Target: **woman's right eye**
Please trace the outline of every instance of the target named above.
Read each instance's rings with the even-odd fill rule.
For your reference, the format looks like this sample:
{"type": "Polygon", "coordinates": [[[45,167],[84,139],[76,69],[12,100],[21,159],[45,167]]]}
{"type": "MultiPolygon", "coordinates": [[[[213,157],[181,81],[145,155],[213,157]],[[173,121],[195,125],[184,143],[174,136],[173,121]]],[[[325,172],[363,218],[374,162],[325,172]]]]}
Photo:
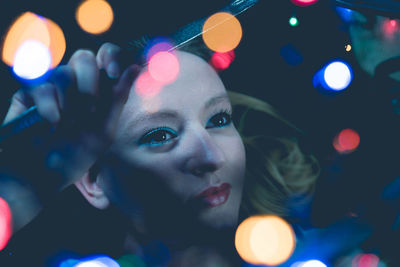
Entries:
{"type": "Polygon", "coordinates": [[[177,135],[174,130],[167,128],[163,127],[161,128],[157,128],[150,131],[141,137],[139,141],[139,145],[143,145],[145,144],[154,146],[161,145],[162,145],[171,141],[172,139],[177,137],[177,135]]]}

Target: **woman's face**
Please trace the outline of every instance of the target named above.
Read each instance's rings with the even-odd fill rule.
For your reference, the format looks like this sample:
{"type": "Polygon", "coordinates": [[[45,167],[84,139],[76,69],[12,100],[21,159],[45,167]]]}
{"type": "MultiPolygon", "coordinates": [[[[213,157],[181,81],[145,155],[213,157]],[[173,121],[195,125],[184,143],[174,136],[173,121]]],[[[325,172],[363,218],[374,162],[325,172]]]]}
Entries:
{"type": "MultiPolygon", "coordinates": [[[[227,226],[234,226],[237,222],[242,193],[245,165],[245,153],[242,141],[231,120],[232,107],[223,84],[216,72],[202,58],[186,52],[176,52],[180,67],[179,75],[175,81],[167,85],[154,97],[143,97],[137,94],[138,82],[136,81],[122,112],[116,134],[116,143],[114,147],[118,150],[121,157],[132,166],[128,179],[152,179],[152,185],[142,190],[150,190],[146,194],[154,200],[160,196],[155,193],[159,185],[170,191],[183,205],[197,207],[195,218],[205,225],[217,228],[227,226]]],[[[117,181],[106,182],[106,191],[111,201],[130,212],[129,201],[135,197],[128,195],[135,191],[123,185],[125,181],[117,181]]],[[[159,203],[162,207],[164,201],[160,199],[159,203]]]]}

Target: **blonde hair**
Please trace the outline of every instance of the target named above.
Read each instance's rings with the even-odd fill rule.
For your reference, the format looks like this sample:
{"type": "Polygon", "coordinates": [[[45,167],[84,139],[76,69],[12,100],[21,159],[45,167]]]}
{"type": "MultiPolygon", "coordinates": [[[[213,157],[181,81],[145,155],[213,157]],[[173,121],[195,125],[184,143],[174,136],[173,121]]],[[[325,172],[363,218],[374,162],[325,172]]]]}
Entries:
{"type": "Polygon", "coordinates": [[[288,218],[293,222],[294,218],[289,218],[292,209],[297,209],[308,204],[313,194],[316,180],[319,175],[319,164],[314,156],[304,153],[300,147],[296,136],[301,136],[302,132],[278,114],[272,106],[262,100],[238,93],[229,92],[229,96],[234,107],[234,112],[240,113],[233,116],[246,148],[246,176],[241,209],[241,217],[246,217],[257,214],[272,214],[288,218]],[[261,124],[267,125],[264,130],[261,124]],[[295,199],[294,203],[290,202],[295,199]]]}

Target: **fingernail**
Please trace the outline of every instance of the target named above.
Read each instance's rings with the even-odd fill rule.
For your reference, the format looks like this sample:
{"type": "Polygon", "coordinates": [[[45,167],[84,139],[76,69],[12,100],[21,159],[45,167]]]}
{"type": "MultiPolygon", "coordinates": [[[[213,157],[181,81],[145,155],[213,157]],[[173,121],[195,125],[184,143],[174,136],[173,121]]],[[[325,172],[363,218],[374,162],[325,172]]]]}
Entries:
{"type": "Polygon", "coordinates": [[[106,69],[107,71],[108,76],[111,78],[118,78],[120,75],[120,69],[118,64],[114,61],[109,64],[108,65],[106,69]]]}

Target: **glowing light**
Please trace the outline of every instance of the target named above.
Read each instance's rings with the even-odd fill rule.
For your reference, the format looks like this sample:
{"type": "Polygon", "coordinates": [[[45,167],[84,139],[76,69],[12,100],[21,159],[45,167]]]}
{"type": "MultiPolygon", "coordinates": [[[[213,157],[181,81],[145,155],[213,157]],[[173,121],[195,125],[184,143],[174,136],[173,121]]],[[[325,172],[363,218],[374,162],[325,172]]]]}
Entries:
{"type": "Polygon", "coordinates": [[[357,149],[360,143],[360,139],[359,134],[355,131],[351,129],[344,129],[334,138],[333,147],[340,153],[348,153],[352,152],[357,149]]]}
{"type": "Polygon", "coordinates": [[[341,7],[337,7],[335,8],[338,15],[344,22],[350,22],[352,18],[353,10],[346,8],[341,7]]]}
{"type": "Polygon", "coordinates": [[[302,267],[327,267],[324,263],[318,260],[310,260],[305,262],[300,265],[302,267]]]}
{"type": "Polygon", "coordinates": [[[224,12],[220,12],[213,15],[206,20],[203,26],[203,32],[202,36],[205,43],[211,50],[218,52],[227,52],[235,49],[238,45],[242,37],[242,28],[240,22],[232,15],[228,13],[224,12]]]}
{"type": "Polygon", "coordinates": [[[233,61],[235,57],[234,50],[227,52],[224,53],[216,52],[212,55],[210,62],[213,67],[217,70],[223,70],[228,68],[233,61]]]}
{"type": "Polygon", "coordinates": [[[149,61],[153,55],[154,55],[159,52],[164,51],[168,51],[173,48],[173,46],[171,42],[165,38],[159,37],[157,37],[149,42],[149,44],[146,48],[145,54],[146,56],[146,60],[149,61]]]}
{"type": "Polygon", "coordinates": [[[292,26],[297,26],[298,24],[298,19],[297,18],[293,16],[293,18],[292,16],[289,20],[289,24],[292,26]]]}
{"type": "Polygon", "coordinates": [[[399,25],[398,21],[394,19],[385,19],[383,23],[382,24],[382,29],[386,37],[393,37],[394,34],[397,30],[398,32],[399,25]]]}
{"type": "Polygon", "coordinates": [[[345,49],[347,52],[351,51],[352,47],[350,44],[346,44],[348,45],[345,45],[345,49]]]}
{"type": "Polygon", "coordinates": [[[0,250],[2,250],[7,244],[11,236],[12,232],[12,221],[11,212],[9,207],[6,201],[1,198],[0,199],[0,250]]]}
{"type": "Polygon", "coordinates": [[[319,0],[292,0],[290,1],[296,5],[301,6],[305,7],[303,6],[309,6],[314,4],[319,0]]]}
{"type": "Polygon", "coordinates": [[[343,62],[339,61],[335,61],[326,66],[324,73],[324,79],[327,86],[331,89],[337,91],[343,90],[347,88],[351,82],[352,80],[352,74],[349,66],[343,62]]]}
{"type": "Polygon", "coordinates": [[[258,264],[277,265],[282,263],[288,259],[294,250],[295,244],[295,240],[293,231],[290,225],[282,219],[276,216],[255,216],[247,219],[241,223],[237,229],[235,239],[235,246],[240,256],[246,261],[252,264],[258,264]]]}
{"type": "Polygon", "coordinates": [[[59,26],[49,19],[41,17],[31,12],[26,12],[19,16],[9,29],[4,40],[2,48],[2,59],[6,64],[10,66],[14,65],[14,61],[18,49],[27,41],[36,41],[41,43],[47,47],[50,53],[51,59],[51,68],[56,67],[60,62],[66,50],[66,41],[63,32],[59,26]]]}
{"type": "Polygon", "coordinates": [[[37,78],[41,76],[47,72],[51,65],[51,56],[49,51],[47,47],[41,43],[37,41],[27,41],[20,46],[15,56],[13,70],[15,74],[22,78],[27,79],[33,79],[37,78]]]}
{"type": "Polygon", "coordinates": [[[379,263],[379,257],[374,254],[359,254],[355,256],[352,262],[352,266],[355,267],[377,267],[379,263]]]}
{"type": "Polygon", "coordinates": [[[109,3],[104,0],[87,0],[82,3],[78,6],[76,13],[76,19],[79,26],[85,31],[92,34],[99,34],[103,33],[108,30],[111,26],[113,22],[114,16],[112,8],[109,3]]]}
{"type": "Polygon", "coordinates": [[[94,257],[90,257],[90,259],[86,259],[75,265],[72,266],[76,267],[120,267],[120,265],[115,261],[111,258],[107,256],[98,256],[94,257]]]}
{"type": "Polygon", "coordinates": [[[148,67],[148,71],[152,78],[164,84],[170,83],[174,81],[177,77],[179,73],[179,63],[177,57],[173,54],[169,52],[165,51],[161,51],[152,56],[149,62],[148,67]]]}
{"type": "Polygon", "coordinates": [[[136,94],[141,97],[146,98],[151,98],[157,96],[162,89],[163,85],[164,84],[154,79],[149,73],[150,72],[143,72],[138,78],[135,82],[134,86],[136,94]]]}

